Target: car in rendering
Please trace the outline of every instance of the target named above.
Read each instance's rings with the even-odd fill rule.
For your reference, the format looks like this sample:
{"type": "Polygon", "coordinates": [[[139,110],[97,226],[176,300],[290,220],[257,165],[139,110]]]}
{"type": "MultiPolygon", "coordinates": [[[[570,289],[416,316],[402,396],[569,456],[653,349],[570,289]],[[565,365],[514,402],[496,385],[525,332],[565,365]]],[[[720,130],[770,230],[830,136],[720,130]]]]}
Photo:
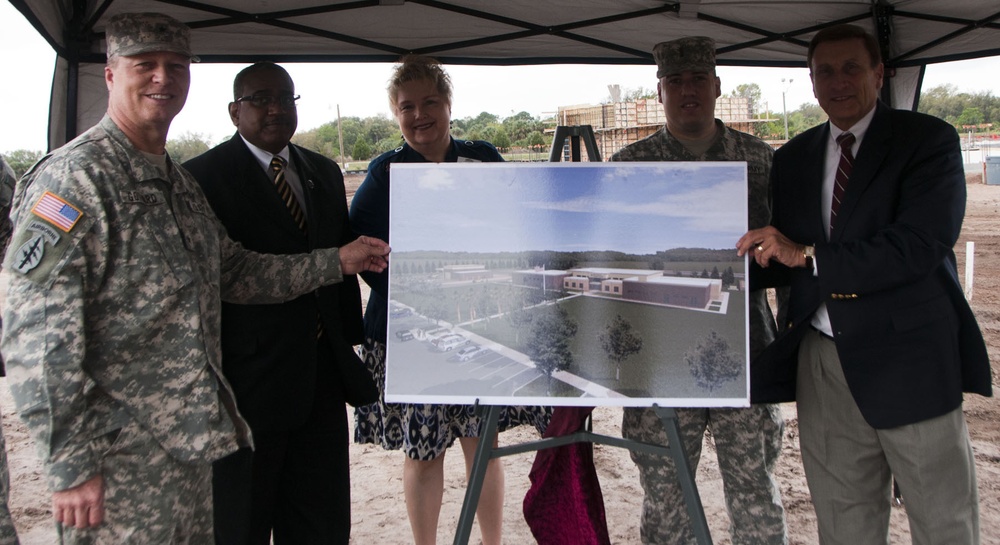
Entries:
{"type": "Polygon", "coordinates": [[[411,330],[401,330],[396,332],[396,336],[399,341],[402,342],[413,340],[415,337],[411,330]]]}
{"type": "Polygon", "coordinates": [[[432,344],[442,351],[449,351],[468,342],[466,338],[457,334],[451,334],[439,338],[432,341],[432,344]]]}
{"type": "Polygon", "coordinates": [[[447,328],[439,328],[431,330],[424,332],[424,338],[432,342],[432,343],[439,338],[443,337],[447,335],[453,334],[451,330],[447,328]]]}
{"type": "Polygon", "coordinates": [[[468,361],[486,352],[487,350],[481,347],[477,346],[470,346],[461,349],[457,352],[457,356],[459,361],[468,361]]]}
{"type": "Polygon", "coordinates": [[[395,308],[390,311],[390,318],[401,318],[411,316],[413,313],[411,309],[404,307],[400,308],[395,308]]]}

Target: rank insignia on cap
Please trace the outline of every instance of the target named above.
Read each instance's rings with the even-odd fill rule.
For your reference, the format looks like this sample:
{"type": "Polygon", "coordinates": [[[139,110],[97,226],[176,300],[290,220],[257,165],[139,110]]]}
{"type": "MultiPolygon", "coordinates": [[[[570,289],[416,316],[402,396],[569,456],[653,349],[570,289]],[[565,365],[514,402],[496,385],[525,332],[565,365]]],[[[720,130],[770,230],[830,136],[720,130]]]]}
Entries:
{"type": "Polygon", "coordinates": [[[65,232],[69,233],[83,215],[81,211],[58,196],[50,192],[46,191],[32,208],[32,213],[41,218],[51,223],[65,232]]]}

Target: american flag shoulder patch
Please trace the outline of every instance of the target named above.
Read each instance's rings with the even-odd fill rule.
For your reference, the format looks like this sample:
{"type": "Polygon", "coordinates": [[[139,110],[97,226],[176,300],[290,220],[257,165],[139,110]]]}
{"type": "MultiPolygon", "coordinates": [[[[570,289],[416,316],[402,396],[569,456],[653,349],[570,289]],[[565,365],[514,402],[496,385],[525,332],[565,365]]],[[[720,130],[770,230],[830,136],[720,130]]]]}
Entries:
{"type": "Polygon", "coordinates": [[[50,192],[46,191],[35,204],[32,209],[32,213],[41,218],[51,223],[62,230],[68,233],[83,216],[81,211],[60,197],[50,192]]]}

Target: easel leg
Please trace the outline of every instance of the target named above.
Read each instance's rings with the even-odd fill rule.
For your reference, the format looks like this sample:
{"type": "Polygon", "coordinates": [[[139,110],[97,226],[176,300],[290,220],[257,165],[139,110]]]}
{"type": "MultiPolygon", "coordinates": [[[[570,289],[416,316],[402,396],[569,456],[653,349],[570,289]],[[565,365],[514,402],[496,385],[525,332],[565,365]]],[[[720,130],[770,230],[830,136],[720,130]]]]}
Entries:
{"type": "Polygon", "coordinates": [[[692,525],[692,529],[698,543],[702,545],[711,545],[712,541],[698,490],[695,483],[695,478],[688,461],[686,450],[680,435],[680,430],[676,412],[673,408],[654,405],[653,409],[661,419],[668,436],[670,453],[673,458],[690,520],[692,525]]]}
{"type": "Polygon", "coordinates": [[[502,407],[494,405],[488,406],[485,418],[482,422],[482,427],[479,444],[477,448],[468,481],[465,497],[460,514],[458,526],[454,542],[455,545],[466,545],[469,541],[473,523],[484,481],[488,464],[492,458],[493,446],[497,434],[499,415],[502,407]]]}

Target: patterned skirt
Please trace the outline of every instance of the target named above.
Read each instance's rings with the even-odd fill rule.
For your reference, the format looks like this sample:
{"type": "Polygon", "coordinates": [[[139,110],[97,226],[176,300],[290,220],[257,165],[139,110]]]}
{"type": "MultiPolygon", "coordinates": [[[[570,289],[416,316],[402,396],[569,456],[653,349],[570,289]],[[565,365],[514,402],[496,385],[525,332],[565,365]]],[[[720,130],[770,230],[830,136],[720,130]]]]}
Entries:
{"type": "MultiPolygon", "coordinates": [[[[432,460],[449,448],[458,437],[479,437],[480,421],[473,405],[416,404],[384,403],[386,344],[368,338],[360,353],[380,390],[380,402],[355,409],[354,438],[355,443],[381,444],[387,450],[403,449],[409,458],[424,461],[432,460]]],[[[534,425],[541,436],[548,424],[551,414],[551,407],[533,407],[507,406],[501,412],[498,424],[499,432],[524,424],[534,425]]]]}

